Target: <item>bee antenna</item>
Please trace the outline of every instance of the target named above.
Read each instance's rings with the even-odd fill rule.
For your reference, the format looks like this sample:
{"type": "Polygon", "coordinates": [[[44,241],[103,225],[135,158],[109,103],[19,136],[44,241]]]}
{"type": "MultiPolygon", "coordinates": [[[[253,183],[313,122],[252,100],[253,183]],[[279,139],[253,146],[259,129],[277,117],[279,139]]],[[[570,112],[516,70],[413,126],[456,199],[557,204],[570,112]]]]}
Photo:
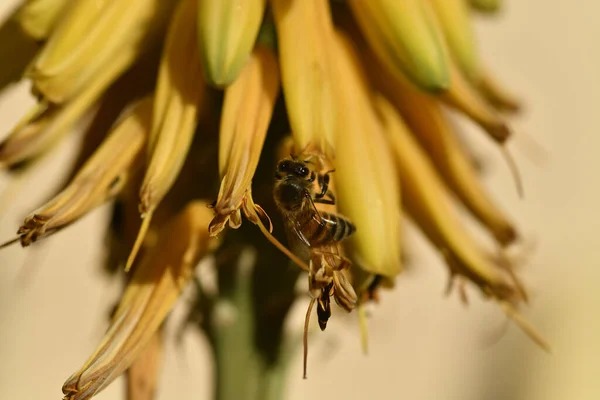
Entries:
{"type": "Polygon", "coordinates": [[[307,369],[308,347],[308,333],[310,318],[314,304],[316,299],[312,298],[309,304],[305,318],[304,328],[303,335],[303,379],[307,379],[307,369]]]}
{"type": "Polygon", "coordinates": [[[294,153],[290,153],[290,158],[291,156],[292,160],[297,161],[297,158],[295,154],[294,153]]]}

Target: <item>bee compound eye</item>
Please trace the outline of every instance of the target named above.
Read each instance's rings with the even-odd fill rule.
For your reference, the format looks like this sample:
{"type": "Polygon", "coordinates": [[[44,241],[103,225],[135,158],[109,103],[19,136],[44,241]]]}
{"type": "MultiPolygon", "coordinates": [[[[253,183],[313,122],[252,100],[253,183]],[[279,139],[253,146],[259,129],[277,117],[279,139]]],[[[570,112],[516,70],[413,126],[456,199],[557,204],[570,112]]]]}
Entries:
{"type": "Polygon", "coordinates": [[[301,175],[304,176],[308,176],[309,172],[309,169],[306,167],[301,167],[300,172],[301,175]]]}
{"type": "Polygon", "coordinates": [[[283,172],[285,172],[289,171],[290,167],[290,166],[289,162],[285,161],[284,161],[279,164],[279,170],[283,172]]]}

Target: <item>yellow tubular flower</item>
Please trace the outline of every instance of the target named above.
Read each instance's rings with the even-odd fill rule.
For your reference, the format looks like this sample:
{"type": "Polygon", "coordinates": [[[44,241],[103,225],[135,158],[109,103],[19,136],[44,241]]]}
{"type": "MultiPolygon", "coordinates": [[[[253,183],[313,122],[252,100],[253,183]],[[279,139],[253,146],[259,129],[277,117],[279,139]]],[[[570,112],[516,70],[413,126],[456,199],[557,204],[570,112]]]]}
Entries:
{"type": "Polygon", "coordinates": [[[161,61],[154,104],[152,127],[148,145],[148,165],[140,193],[141,202],[140,207],[142,213],[150,213],[155,209],[174,182],[180,171],[190,146],[195,130],[203,101],[205,89],[196,41],[195,23],[196,9],[196,0],[183,0],[172,19],[161,61]]]}
{"type": "Polygon", "coordinates": [[[277,59],[272,49],[258,44],[248,62],[237,79],[226,89],[220,128],[219,159],[219,169],[222,180],[217,202],[214,208],[216,216],[211,223],[209,228],[212,236],[222,231],[227,223],[233,228],[237,228],[241,225],[240,207],[244,210],[246,217],[254,221],[254,212],[248,208],[255,206],[259,214],[265,214],[260,207],[253,204],[250,191],[251,184],[259,159],[280,87],[277,59]]]}
{"type": "Polygon", "coordinates": [[[27,74],[33,80],[34,88],[52,103],[63,103],[82,91],[88,82],[114,62],[115,57],[127,58],[131,61],[123,66],[123,71],[145,50],[163,30],[164,24],[168,18],[173,2],[157,0],[108,0],[100,7],[97,0],[80,0],[70,5],[66,13],[31,66],[27,74]]]}
{"type": "Polygon", "coordinates": [[[151,114],[151,99],[145,99],[139,103],[122,119],[103,143],[75,176],[70,184],[56,196],[26,218],[18,232],[23,246],[27,246],[41,237],[46,236],[72,223],[117,194],[122,188],[130,172],[131,167],[140,152],[149,130],[151,114]]]}
{"type": "Polygon", "coordinates": [[[349,252],[361,268],[371,273],[393,278],[401,271],[400,254],[400,190],[389,148],[386,144],[371,102],[371,93],[357,55],[350,41],[340,32],[335,33],[333,52],[337,60],[338,73],[344,84],[338,87],[338,99],[340,110],[335,148],[336,155],[335,172],[339,211],[355,223],[357,230],[349,239],[349,252]]]}
{"type": "Polygon", "coordinates": [[[0,145],[0,165],[5,168],[24,161],[30,160],[42,154],[49,149],[78,122],[84,117],[108,87],[131,62],[130,56],[125,54],[118,54],[107,67],[86,84],[82,92],[63,105],[48,105],[46,101],[40,103],[20,122],[0,145]]]}
{"type": "Polygon", "coordinates": [[[28,36],[34,39],[39,40],[47,38],[64,11],[64,6],[69,3],[69,0],[29,0],[19,9],[16,15],[16,19],[23,30],[28,36]]]}
{"type": "Polygon", "coordinates": [[[438,101],[408,84],[404,85],[399,80],[397,85],[391,84],[381,75],[377,75],[381,80],[378,87],[385,92],[400,112],[444,179],[445,183],[456,195],[472,213],[490,232],[500,244],[507,245],[514,241],[517,235],[516,231],[512,224],[498,207],[485,189],[468,156],[458,141],[456,133],[444,113],[438,101]]]}
{"type": "Polygon", "coordinates": [[[434,17],[426,11],[426,1],[420,0],[405,0],[401,1],[391,0],[348,0],[355,18],[370,45],[386,66],[397,73],[405,74],[410,80],[422,89],[433,92],[445,91],[450,87],[449,72],[449,60],[443,48],[441,31],[437,25],[434,17]]]}
{"type": "Polygon", "coordinates": [[[447,259],[452,272],[462,274],[478,285],[484,293],[502,300],[519,301],[517,290],[504,272],[490,262],[457,219],[449,204],[449,200],[443,184],[426,155],[412,136],[396,110],[387,101],[380,97],[377,103],[389,142],[395,154],[395,161],[402,185],[404,206],[411,216],[433,243],[447,259]]]}
{"type": "Polygon", "coordinates": [[[204,70],[208,82],[217,86],[226,86],[236,79],[249,57],[257,37],[264,12],[266,0],[198,0],[198,18],[197,22],[199,44],[203,57],[204,70]]]}
{"type": "Polygon", "coordinates": [[[74,222],[98,206],[104,203],[121,191],[130,172],[131,167],[140,151],[150,128],[151,104],[150,99],[146,99],[137,104],[131,111],[114,129],[104,142],[80,170],[69,185],[51,200],[28,216],[18,232],[23,246],[27,246],[41,237],[46,236],[74,222]]]}
{"type": "Polygon", "coordinates": [[[279,56],[282,78],[282,83],[288,115],[295,144],[295,151],[313,150],[324,155],[331,157],[331,146],[334,139],[336,99],[333,90],[333,83],[338,77],[331,56],[331,42],[333,27],[328,0],[271,0],[277,32],[279,56]]]}
{"type": "Polygon", "coordinates": [[[478,53],[473,26],[469,12],[468,6],[464,0],[430,0],[439,20],[449,47],[463,73],[473,82],[477,82],[480,75],[478,53]]]}
{"type": "Polygon", "coordinates": [[[182,168],[192,142],[203,102],[206,88],[201,67],[196,37],[197,0],[181,0],[172,18],[162,56],[154,100],[152,126],[147,148],[148,160],[146,170],[140,191],[140,211],[144,219],[137,238],[126,265],[126,271],[130,268],[149,228],[153,212],[173,185],[182,168]]]}
{"type": "MultiPolygon", "coordinates": [[[[447,68],[449,83],[447,90],[436,93],[427,93],[432,97],[440,100],[467,116],[484,129],[495,141],[502,143],[508,139],[510,131],[505,120],[491,105],[487,103],[477,90],[464,76],[451,57],[448,57],[447,68]]],[[[377,52],[377,48],[368,41],[368,36],[363,36],[358,30],[355,21],[346,15],[342,15],[342,24],[348,30],[361,52],[361,57],[369,66],[370,74],[375,76],[386,85],[401,87],[415,85],[415,83],[400,70],[394,67],[387,53],[377,52]]],[[[439,23],[428,5],[423,7],[425,14],[432,14],[431,19],[433,26],[439,23]]],[[[444,40],[440,40],[441,46],[445,54],[449,54],[444,40]]]]}
{"type": "Polygon", "coordinates": [[[63,385],[64,400],[77,400],[88,399],[102,390],[129,368],[153,337],[187,284],[193,276],[193,271],[196,265],[208,252],[213,250],[218,243],[209,237],[206,227],[211,219],[211,214],[205,202],[193,201],[180,213],[159,233],[160,245],[145,255],[135,272],[123,295],[118,308],[106,333],[96,350],[80,370],[71,376],[63,385]]]}

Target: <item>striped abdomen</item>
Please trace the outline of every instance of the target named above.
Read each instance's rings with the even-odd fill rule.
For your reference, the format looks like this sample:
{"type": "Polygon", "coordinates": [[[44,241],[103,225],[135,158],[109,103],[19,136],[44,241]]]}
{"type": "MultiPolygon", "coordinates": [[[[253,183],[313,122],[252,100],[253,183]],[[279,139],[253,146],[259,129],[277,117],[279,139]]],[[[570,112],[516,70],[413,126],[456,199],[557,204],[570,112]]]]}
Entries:
{"type": "Polygon", "coordinates": [[[319,220],[317,216],[311,215],[309,220],[303,228],[303,233],[312,247],[317,247],[338,242],[344,239],[354,233],[356,229],[353,223],[342,216],[326,212],[320,212],[322,223],[319,220]]]}

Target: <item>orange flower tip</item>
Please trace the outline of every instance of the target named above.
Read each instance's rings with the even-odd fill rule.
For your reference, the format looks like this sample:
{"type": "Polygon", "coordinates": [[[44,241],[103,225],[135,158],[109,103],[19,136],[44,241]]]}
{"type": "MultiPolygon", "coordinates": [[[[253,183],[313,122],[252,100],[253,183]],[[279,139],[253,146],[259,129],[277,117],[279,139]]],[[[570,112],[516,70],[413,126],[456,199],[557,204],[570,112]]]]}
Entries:
{"type": "Polygon", "coordinates": [[[500,143],[502,144],[506,142],[511,136],[512,132],[509,126],[505,123],[499,123],[497,124],[489,127],[490,132],[493,137],[500,143]]]}
{"type": "Polygon", "coordinates": [[[507,225],[502,228],[495,233],[495,237],[502,247],[507,247],[513,244],[518,240],[519,236],[518,232],[513,226],[507,225]]]}

